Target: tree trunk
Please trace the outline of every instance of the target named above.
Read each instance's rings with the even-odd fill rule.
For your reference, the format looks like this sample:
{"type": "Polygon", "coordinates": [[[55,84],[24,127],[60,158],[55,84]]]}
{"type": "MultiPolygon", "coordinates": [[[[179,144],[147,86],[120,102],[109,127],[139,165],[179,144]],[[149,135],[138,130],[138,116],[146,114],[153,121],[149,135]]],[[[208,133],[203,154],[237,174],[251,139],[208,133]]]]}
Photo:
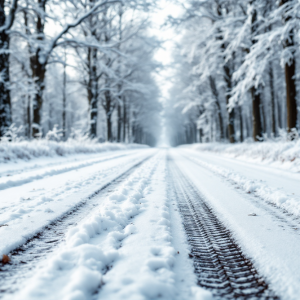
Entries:
{"type": "MultiPolygon", "coordinates": [[[[287,126],[289,133],[293,129],[297,127],[297,108],[296,91],[295,74],[296,64],[295,57],[293,57],[291,61],[285,65],[285,70],[286,92],[287,114],[287,126]]],[[[289,33],[289,39],[285,41],[284,45],[286,48],[289,47],[294,47],[295,45],[294,40],[294,36],[295,34],[293,29],[291,29],[289,33]]],[[[290,0],[281,0],[281,1],[280,5],[284,5],[286,3],[290,2],[290,0]]],[[[284,17],[284,21],[287,22],[290,20],[290,17],[284,17]]]]}
{"type": "Polygon", "coordinates": [[[291,130],[297,127],[297,107],[296,94],[295,73],[295,60],[294,58],[292,62],[290,65],[286,64],[285,67],[286,90],[287,98],[286,97],[287,106],[287,123],[288,131],[291,132],[291,130]]]}
{"type": "Polygon", "coordinates": [[[244,140],[244,132],[243,121],[242,108],[240,104],[239,109],[239,114],[240,130],[240,142],[243,142],[244,140]]]}
{"type": "MultiPolygon", "coordinates": [[[[228,123],[228,131],[229,139],[230,143],[235,143],[236,139],[235,141],[235,126],[234,128],[235,113],[234,108],[232,108],[232,109],[228,111],[229,122],[228,123]]],[[[228,101],[227,102],[228,104],[228,101]]]]}
{"type": "Polygon", "coordinates": [[[230,94],[232,87],[232,77],[231,70],[228,62],[224,66],[225,79],[226,85],[226,100],[228,116],[228,136],[230,143],[235,143],[235,128],[234,124],[235,118],[235,108],[230,108],[228,107],[230,98],[230,94]]]}
{"type": "Polygon", "coordinates": [[[111,120],[113,109],[112,105],[112,101],[109,89],[108,91],[105,91],[105,110],[106,114],[107,128],[107,141],[111,142],[112,140],[112,124],[111,120]]]}
{"type": "Polygon", "coordinates": [[[97,69],[97,49],[92,49],[92,56],[91,77],[91,82],[92,80],[91,89],[91,102],[90,113],[91,123],[90,134],[91,138],[96,138],[97,136],[97,128],[98,108],[98,90],[97,69]]]}
{"type": "Polygon", "coordinates": [[[117,137],[117,142],[120,143],[121,141],[122,125],[123,122],[122,117],[122,107],[119,101],[118,108],[118,116],[117,137]]]}
{"type": "Polygon", "coordinates": [[[112,128],[111,115],[108,115],[107,118],[107,141],[111,142],[112,140],[112,128]]]}
{"type": "Polygon", "coordinates": [[[218,121],[219,121],[220,139],[223,140],[224,140],[224,135],[223,120],[222,113],[219,100],[218,90],[217,90],[214,78],[213,79],[211,75],[209,78],[210,84],[211,89],[213,94],[215,98],[215,102],[217,109],[218,121]]]}
{"type": "Polygon", "coordinates": [[[265,101],[261,101],[260,109],[261,113],[261,117],[263,125],[262,133],[265,134],[267,133],[267,123],[265,109],[265,101]]]}
{"type": "Polygon", "coordinates": [[[44,83],[45,69],[41,68],[42,69],[38,68],[37,73],[38,78],[36,82],[37,90],[33,98],[33,125],[32,127],[33,137],[37,137],[41,134],[41,130],[40,125],[41,127],[41,118],[43,99],[44,83]]]}
{"type": "MultiPolygon", "coordinates": [[[[6,31],[4,30],[0,32],[0,70],[1,74],[0,87],[0,137],[4,137],[3,136],[8,128],[12,123],[11,103],[10,94],[10,89],[9,60],[9,46],[10,38],[6,31]]],[[[4,26],[6,21],[6,17],[4,9],[4,0],[0,0],[0,27],[4,26]]]]}
{"type": "Polygon", "coordinates": [[[280,101],[277,101],[277,105],[278,119],[278,126],[281,130],[283,128],[282,119],[282,112],[281,114],[282,110],[282,107],[280,101]]]}
{"type": "Polygon", "coordinates": [[[87,63],[86,63],[88,70],[88,76],[87,91],[89,107],[90,119],[90,136],[92,139],[97,137],[97,129],[98,107],[98,90],[97,69],[97,65],[96,67],[97,59],[97,49],[89,48],[88,47],[87,58],[87,63]]]}
{"type": "MultiPolygon", "coordinates": [[[[45,88],[44,83],[46,70],[46,66],[47,62],[42,60],[45,60],[40,54],[42,50],[39,46],[30,59],[30,64],[32,73],[32,77],[35,83],[37,89],[33,99],[33,128],[32,132],[34,137],[38,137],[41,133],[40,130],[41,122],[41,118],[43,99],[43,93],[45,88]]],[[[42,13],[45,13],[46,7],[46,0],[38,0],[38,4],[40,11],[37,18],[36,27],[36,33],[38,37],[38,42],[43,42],[44,38],[44,29],[45,25],[42,13]]]]}
{"type": "Polygon", "coordinates": [[[203,131],[201,127],[199,130],[199,137],[200,143],[203,143],[203,131]]]}
{"type": "Polygon", "coordinates": [[[253,87],[251,88],[252,102],[252,109],[253,129],[253,137],[254,141],[260,141],[262,137],[262,127],[260,113],[260,105],[261,105],[260,101],[261,101],[259,93],[256,93],[256,89],[253,87]]]}
{"type": "Polygon", "coordinates": [[[31,107],[31,97],[29,96],[27,100],[28,101],[27,104],[27,127],[28,125],[27,130],[27,135],[28,139],[31,139],[32,137],[32,124],[31,107]]]}
{"type": "Polygon", "coordinates": [[[272,127],[272,131],[273,137],[277,137],[276,119],[275,112],[275,100],[274,83],[274,78],[272,62],[270,62],[269,73],[270,87],[271,105],[271,111],[272,127]]]}
{"type": "Polygon", "coordinates": [[[66,86],[67,82],[66,67],[66,52],[65,54],[65,62],[63,72],[63,104],[62,121],[63,125],[62,123],[63,137],[65,141],[66,138],[66,86]]]}
{"type": "MultiPolygon", "coordinates": [[[[251,89],[252,103],[252,108],[253,130],[253,137],[254,141],[260,141],[260,138],[262,138],[262,126],[260,109],[261,103],[261,98],[260,91],[253,86],[251,89]]],[[[257,21],[257,12],[256,8],[252,9],[251,30],[251,34],[252,44],[255,44],[256,42],[255,38],[254,38],[257,33],[258,26],[257,21]]],[[[255,5],[255,1],[253,0],[249,2],[251,5],[255,5]]]]}
{"type": "Polygon", "coordinates": [[[123,141],[125,144],[126,140],[126,132],[127,116],[127,112],[126,101],[126,97],[124,97],[123,102],[123,121],[122,119],[123,125],[123,141]]]}

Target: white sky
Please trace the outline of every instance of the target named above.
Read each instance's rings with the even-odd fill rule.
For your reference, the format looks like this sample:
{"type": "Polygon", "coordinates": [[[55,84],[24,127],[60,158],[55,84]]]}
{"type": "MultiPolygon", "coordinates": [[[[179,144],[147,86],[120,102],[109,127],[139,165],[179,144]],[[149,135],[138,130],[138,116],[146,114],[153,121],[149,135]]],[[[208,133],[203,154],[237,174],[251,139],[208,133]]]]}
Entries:
{"type": "Polygon", "coordinates": [[[174,44],[175,39],[178,41],[178,36],[173,29],[174,28],[162,27],[169,15],[174,17],[178,16],[182,11],[181,6],[177,5],[171,0],[159,0],[159,6],[156,11],[152,13],[153,27],[150,31],[150,33],[158,37],[163,43],[163,47],[156,52],[155,59],[164,65],[165,69],[160,72],[157,76],[157,81],[162,93],[162,101],[168,98],[168,90],[170,89],[171,85],[169,78],[171,71],[168,67],[172,62],[172,51],[174,44]]]}
{"type": "MultiPolygon", "coordinates": [[[[171,79],[172,71],[171,67],[172,63],[172,55],[174,44],[174,42],[179,40],[180,36],[174,30],[174,29],[166,26],[162,27],[169,15],[176,17],[182,12],[182,8],[174,3],[176,1],[168,0],[159,0],[159,6],[154,13],[153,11],[151,18],[153,23],[153,27],[150,31],[150,35],[151,34],[158,37],[163,43],[163,47],[158,50],[154,58],[163,65],[164,69],[159,72],[156,76],[157,83],[161,91],[161,99],[162,103],[168,100],[169,96],[169,90],[172,85],[171,79]]],[[[166,136],[164,123],[163,125],[163,130],[158,146],[163,147],[168,146],[168,140],[166,136]]]]}

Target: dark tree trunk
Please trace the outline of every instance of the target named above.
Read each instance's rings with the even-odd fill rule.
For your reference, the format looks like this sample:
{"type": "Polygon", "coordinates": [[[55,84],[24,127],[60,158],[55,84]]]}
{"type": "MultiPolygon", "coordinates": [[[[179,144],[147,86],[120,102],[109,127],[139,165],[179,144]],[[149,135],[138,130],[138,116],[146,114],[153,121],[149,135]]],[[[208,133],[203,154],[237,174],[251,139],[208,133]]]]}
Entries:
{"type": "MultiPolygon", "coordinates": [[[[28,139],[31,139],[32,137],[32,104],[31,106],[32,100],[32,96],[30,92],[30,95],[27,96],[27,135],[28,139]]],[[[25,10],[23,11],[24,17],[24,21],[25,29],[27,36],[30,36],[30,31],[28,25],[28,17],[27,10],[25,10]]],[[[28,51],[29,59],[33,53],[30,43],[28,43],[28,51]]],[[[30,83],[31,84],[32,84],[32,80],[30,83]]],[[[29,82],[27,83],[29,86],[29,82]]],[[[28,5],[27,1],[26,4],[28,5]]],[[[27,79],[29,80],[29,78],[27,79]]],[[[28,6],[27,7],[28,9],[28,6]]]]}
{"type": "MultiPolygon", "coordinates": [[[[295,57],[293,57],[293,59],[288,63],[286,63],[285,68],[286,93],[287,113],[287,126],[289,133],[293,129],[297,127],[297,108],[296,91],[295,74],[296,64],[295,57]]],[[[293,29],[291,29],[289,33],[289,39],[285,41],[284,45],[286,48],[295,46],[294,40],[294,36],[295,34],[293,29]]],[[[283,4],[290,2],[290,0],[281,0],[281,5],[285,5],[283,4]]],[[[284,17],[284,21],[287,22],[290,20],[290,17],[284,17]]]]}
{"type": "Polygon", "coordinates": [[[32,132],[34,137],[38,137],[41,131],[41,118],[43,99],[44,86],[45,70],[45,66],[41,65],[38,63],[35,69],[36,73],[37,76],[34,76],[34,78],[37,78],[36,83],[37,90],[34,96],[33,101],[33,125],[32,132]]]}
{"type": "Polygon", "coordinates": [[[292,62],[290,65],[286,64],[285,67],[286,90],[287,98],[286,97],[287,106],[287,125],[289,133],[292,129],[293,129],[297,127],[297,107],[296,94],[295,73],[295,60],[294,58],[292,62]]]}
{"type": "Polygon", "coordinates": [[[229,110],[228,114],[229,118],[228,127],[228,131],[229,139],[230,143],[235,143],[236,139],[235,141],[235,129],[234,125],[235,115],[235,111],[233,107],[231,110],[229,110]]]}
{"type": "Polygon", "coordinates": [[[242,108],[243,107],[239,106],[239,114],[240,130],[240,142],[243,142],[244,140],[244,134],[243,119],[242,108]]]}
{"type": "Polygon", "coordinates": [[[211,89],[213,94],[215,98],[215,103],[217,108],[218,122],[219,122],[220,138],[222,140],[224,140],[224,135],[223,120],[222,113],[220,105],[219,97],[214,78],[211,76],[210,75],[209,80],[211,89]]]}
{"type": "Polygon", "coordinates": [[[230,67],[227,63],[224,67],[225,76],[226,86],[227,84],[226,96],[226,100],[228,115],[228,135],[230,143],[235,143],[235,128],[234,124],[235,118],[235,108],[230,108],[228,107],[230,98],[230,94],[232,87],[232,79],[230,67]]]}
{"type": "Polygon", "coordinates": [[[251,127],[249,123],[249,119],[251,119],[249,114],[249,110],[247,108],[247,117],[246,115],[247,119],[246,117],[245,122],[246,128],[245,126],[246,132],[246,136],[247,138],[250,137],[251,127]]]}
{"type": "Polygon", "coordinates": [[[265,101],[261,101],[260,109],[261,111],[261,117],[263,124],[263,126],[262,133],[266,134],[267,132],[267,123],[265,109],[265,101]]]}
{"type": "Polygon", "coordinates": [[[270,64],[269,73],[270,87],[271,105],[271,110],[272,128],[272,133],[274,137],[277,137],[276,119],[275,112],[275,100],[274,83],[274,78],[272,62],[270,64]]]}
{"type": "MultiPolygon", "coordinates": [[[[254,141],[260,141],[260,138],[262,138],[262,125],[260,109],[261,103],[261,97],[259,89],[257,89],[253,86],[251,89],[252,103],[252,108],[253,130],[253,137],[254,141]]],[[[253,44],[257,43],[254,37],[257,33],[258,26],[257,21],[257,10],[253,6],[252,10],[251,27],[252,40],[252,44],[253,44]]],[[[255,5],[255,0],[250,1],[250,5],[255,5]]]]}
{"type": "MultiPolygon", "coordinates": [[[[1,74],[0,87],[0,137],[2,137],[5,133],[8,128],[12,123],[11,105],[10,92],[10,87],[9,64],[9,46],[10,38],[6,30],[0,31],[0,70],[1,74]]],[[[4,9],[4,5],[5,1],[1,0],[0,3],[0,27],[4,26],[6,22],[6,17],[4,9]]]]}
{"type": "Polygon", "coordinates": [[[281,114],[282,110],[282,107],[280,101],[277,101],[277,105],[278,119],[278,126],[281,130],[283,128],[282,119],[282,112],[281,114]]]}
{"type": "Polygon", "coordinates": [[[203,143],[203,131],[201,127],[199,130],[199,137],[200,143],[203,143]]]}
{"type": "Polygon", "coordinates": [[[98,108],[98,90],[97,69],[97,49],[92,49],[92,66],[91,70],[92,74],[91,73],[92,81],[92,88],[91,92],[92,96],[91,101],[91,111],[90,109],[91,117],[91,123],[90,134],[91,138],[96,138],[97,136],[97,128],[98,108]]]}
{"type": "Polygon", "coordinates": [[[126,103],[126,99],[124,96],[123,103],[124,107],[123,108],[123,121],[122,119],[123,123],[123,141],[125,144],[126,140],[126,132],[127,116],[127,110],[126,103]]]}
{"type": "Polygon", "coordinates": [[[110,115],[108,116],[107,117],[107,139],[110,143],[112,140],[112,128],[111,115],[110,115]]]}
{"type": "Polygon", "coordinates": [[[262,128],[260,112],[260,105],[261,105],[260,101],[261,101],[259,93],[256,93],[256,90],[253,86],[251,90],[252,100],[252,109],[253,129],[253,137],[254,141],[260,141],[262,137],[262,128]]]}
{"type": "MultiPolygon", "coordinates": [[[[42,49],[38,47],[35,52],[30,58],[30,62],[33,80],[35,81],[37,90],[33,99],[33,127],[32,131],[35,138],[40,134],[41,118],[43,99],[43,94],[45,87],[44,85],[46,69],[47,61],[46,63],[46,58],[40,57],[42,49]]],[[[42,42],[44,39],[44,29],[45,25],[44,20],[44,15],[38,14],[36,26],[36,33],[38,37],[38,41],[42,42]]],[[[46,9],[46,4],[47,0],[38,0],[38,5],[41,12],[45,13],[46,9]]]]}
{"type": "Polygon", "coordinates": [[[63,136],[65,140],[66,138],[66,96],[67,98],[66,91],[67,78],[66,71],[66,54],[65,57],[65,61],[63,73],[63,107],[62,118],[62,122],[63,136]]]}
{"type": "Polygon", "coordinates": [[[107,128],[107,141],[111,142],[112,140],[112,124],[111,120],[113,109],[112,101],[110,91],[108,90],[106,91],[105,92],[105,106],[104,106],[106,114],[107,128]]]}
{"type": "Polygon", "coordinates": [[[28,125],[27,130],[27,136],[30,140],[32,136],[32,124],[31,107],[31,97],[29,96],[27,100],[28,100],[27,105],[27,127],[28,125]]]}
{"type": "MultiPolygon", "coordinates": [[[[224,73],[224,79],[226,83],[226,99],[228,118],[228,123],[226,133],[226,137],[229,139],[230,143],[235,143],[235,126],[234,128],[235,113],[234,108],[228,108],[229,101],[230,97],[230,93],[232,88],[232,75],[231,71],[230,62],[225,62],[225,58],[224,60],[224,67],[223,65],[224,73]]],[[[223,13],[222,6],[221,4],[217,4],[217,13],[221,18],[223,13]]],[[[225,43],[223,43],[221,47],[224,52],[226,48],[226,47],[225,43]]],[[[219,39],[222,40],[223,38],[221,33],[220,31],[220,35],[219,39]]]]}
{"type": "Polygon", "coordinates": [[[98,107],[98,90],[97,69],[97,65],[96,67],[97,59],[97,51],[96,49],[88,48],[87,59],[87,66],[89,74],[88,75],[87,92],[88,96],[88,100],[90,111],[90,136],[92,139],[97,137],[97,129],[98,107]]]}
{"type": "Polygon", "coordinates": [[[119,101],[118,108],[118,116],[117,137],[117,142],[121,142],[122,124],[123,123],[122,116],[122,107],[119,101]]]}

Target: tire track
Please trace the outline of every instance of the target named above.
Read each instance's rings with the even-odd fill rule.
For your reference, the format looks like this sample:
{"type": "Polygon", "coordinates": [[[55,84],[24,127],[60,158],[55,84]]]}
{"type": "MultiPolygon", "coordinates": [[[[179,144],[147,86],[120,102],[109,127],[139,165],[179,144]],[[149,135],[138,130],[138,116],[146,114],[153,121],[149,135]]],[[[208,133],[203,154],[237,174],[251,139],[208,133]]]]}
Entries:
{"type": "Polygon", "coordinates": [[[241,189],[239,185],[233,181],[217,173],[200,163],[197,159],[193,159],[181,153],[184,158],[211,172],[217,176],[224,179],[236,189],[238,189],[241,194],[245,197],[246,194],[248,200],[249,198],[258,208],[263,209],[277,221],[280,227],[284,227],[289,230],[296,234],[300,234],[298,231],[300,227],[300,217],[273,203],[264,199],[260,196],[247,193],[241,189]]]}
{"type": "Polygon", "coordinates": [[[0,279],[1,283],[0,292],[0,299],[8,295],[16,292],[21,286],[23,281],[29,277],[35,270],[39,263],[46,259],[48,255],[57,249],[64,240],[65,234],[68,230],[90,214],[91,210],[96,209],[98,206],[107,195],[114,191],[116,187],[122,183],[127,177],[143,164],[150,159],[153,155],[147,157],[142,161],[136,164],[124,173],[100,189],[95,191],[88,197],[79,204],[71,209],[70,211],[44,228],[44,230],[38,233],[29,240],[23,245],[12,251],[9,255],[11,259],[10,263],[6,264],[0,263],[0,279]]]}
{"type": "Polygon", "coordinates": [[[169,159],[169,174],[173,182],[174,196],[177,200],[179,209],[182,217],[188,240],[192,250],[190,256],[193,260],[199,286],[210,290],[217,299],[279,299],[269,288],[267,284],[264,280],[258,273],[251,262],[242,252],[240,248],[235,242],[230,233],[218,219],[210,207],[208,206],[203,197],[195,187],[179,170],[173,161],[169,159]]]}

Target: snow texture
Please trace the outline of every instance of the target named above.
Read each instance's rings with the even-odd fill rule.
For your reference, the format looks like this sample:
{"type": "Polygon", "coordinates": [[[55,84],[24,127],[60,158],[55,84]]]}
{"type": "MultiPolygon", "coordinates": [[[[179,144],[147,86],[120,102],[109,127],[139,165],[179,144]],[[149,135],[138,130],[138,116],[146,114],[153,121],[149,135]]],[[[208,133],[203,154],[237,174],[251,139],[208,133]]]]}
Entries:
{"type": "MultiPolygon", "coordinates": [[[[268,178],[272,178],[274,183],[280,182],[282,178],[275,173],[275,176],[270,177],[271,172],[263,171],[261,166],[253,165],[252,174],[248,165],[251,165],[240,161],[217,156],[217,155],[202,153],[190,150],[181,150],[175,149],[170,152],[175,162],[182,171],[195,185],[199,190],[201,195],[209,205],[220,220],[231,233],[233,237],[242,250],[245,255],[250,258],[260,275],[264,277],[271,288],[280,299],[289,300],[298,300],[300,289],[300,274],[298,271],[300,267],[299,252],[300,247],[299,232],[299,222],[287,214],[273,205],[268,205],[253,193],[248,194],[237,185],[232,185],[231,181],[217,173],[203,164],[196,164],[193,156],[199,159],[207,161],[211,164],[220,165],[222,161],[230,162],[233,168],[244,167],[243,177],[246,177],[244,173],[248,173],[248,177],[255,175],[258,179],[264,176],[269,175],[266,181],[271,185],[268,178]]],[[[274,169],[279,173],[288,173],[287,171],[278,170],[274,169]]],[[[299,175],[289,172],[294,176],[299,175]]],[[[299,189],[296,195],[299,196],[299,189]]],[[[296,187],[293,180],[293,186],[296,187]]]]}
{"type": "MultiPolygon", "coordinates": [[[[76,300],[92,299],[135,300],[153,299],[180,300],[189,299],[206,300],[213,299],[210,293],[196,286],[196,279],[191,267],[186,273],[190,278],[178,281],[178,275],[174,271],[178,265],[191,266],[184,243],[180,246],[183,252],[179,253],[174,247],[172,236],[173,229],[171,228],[170,201],[167,196],[166,175],[166,162],[165,153],[161,153],[152,158],[130,176],[117,190],[110,194],[97,211],[91,213],[89,217],[67,232],[66,242],[50,260],[46,267],[40,269],[35,276],[29,280],[26,289],[11,299],[53,299],[76,300]]],[[[181,222],[178,215],[172,219],[181,222]]]]}
{"type": "Polygon", "coordinates": [[[292,142],[291,141],[285,142],[273,142],[269,141],[260,143],[241,143],[237,144],[215,143],[209,143],[188,145],[180,146],[182,148],[189,148],[197,151],[206,152],[213,152],[226,157],[235,158],[242,160],[254,162],[258,162],[266,165],[270,165],[281,168],[288,169],[294,172],[300,172],[300,140],[292,142]]]}
{"type": "MultiPolygon", "coordinates": [[[[80,168],[68,170],[65,165],[62,165],[62,170],[66,168],[65,172],[50,172],[48,167],[11,176],[11,182],[18,182],[19,186],[3,188],[0,192],[0,226],[1,236],[0,255],[7,254],[12,250],[23,244],[50,223],[73,209],[92,195],[104,186],[155,152],[153,149],[142,149],[139,154],[134,151],[125,155],[117,155],[111,154],[111,159],[103,159],[87,165],[80,168]],[[47,173],[48,175],[33,178],[31,182],[26,182],[26,177],[33,177],[33,173],[37,175],[47,173]],[[23,184],[17,181],[24,177],[23,184]]],[[[70,164],[78,166],[78,162],[70,164]]],[[[4,176],[0,181],[7,179],[4,176]]]]}
{"type": "Polygon", "coordinates": [[[96,143],[88,140],[82,141],[77,141],[72,139],[66,142],[61,142],[42,140],[27,141],[13,142],[0,142],[0,164],[15,161],[25,160],[26,161],[42,157],[50,157],[67,156],[77,154],[92,154],[110,151],[136,149],[147,148],[148,146],[144,145],[132,144],[96,143]]]}
{"type": "Polygon", "coordinates": [[[200,159],[191,158],[195,161],[202,166],[208,169],[221,176],[229,181],[233,184],[236,185],[245,192],[249,194],[253,194],[261,199],[266,202],[272,203],[288,212],[293,214],[300,217],[300,201],[299,197],[289,193],[285,193],[281,188],[270,187],[267,183],[260,179],[250,179],[230,169],[226,169],[212,164],[207,163],[200,159]]]}

